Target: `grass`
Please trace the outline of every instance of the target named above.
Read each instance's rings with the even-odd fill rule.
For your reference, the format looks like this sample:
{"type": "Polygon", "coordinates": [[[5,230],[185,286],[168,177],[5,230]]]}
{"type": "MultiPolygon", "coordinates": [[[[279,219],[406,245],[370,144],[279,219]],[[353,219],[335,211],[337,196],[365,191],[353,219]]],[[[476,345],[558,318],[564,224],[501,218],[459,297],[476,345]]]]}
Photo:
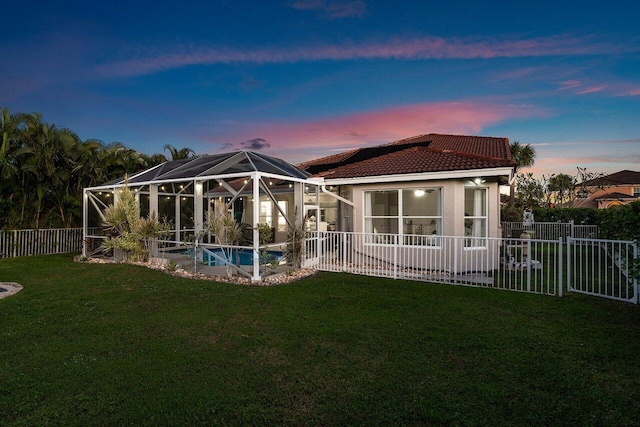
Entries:
{"type": "Polygon", "coordinates": [[[296,283],[267,288],[240,286],[175,278],[140,266],[75,264],[69,255],[0,260],[0,280],[21,282],[25,290],[0,301],[0,425],[357,425],[637,425],[640,414],[640,311],[637,306],[580,295],[559,298],[511,292],[326,273],[296,283]]]}

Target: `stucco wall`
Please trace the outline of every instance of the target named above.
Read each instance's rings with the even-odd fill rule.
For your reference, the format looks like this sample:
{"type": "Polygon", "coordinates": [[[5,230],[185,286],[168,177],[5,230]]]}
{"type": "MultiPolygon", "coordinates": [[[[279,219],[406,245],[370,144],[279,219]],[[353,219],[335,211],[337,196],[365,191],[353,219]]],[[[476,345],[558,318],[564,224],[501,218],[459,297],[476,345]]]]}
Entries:
{"type": "Polygon", "coordinates": [[[373,190],[387,190],[433,188],[438,187],[442,189],[442,236],[464,236],[464,197],[465,187],[471,187],[475,188],[482,187],[488,189],[487,212],[487,223],[488,237],[500,237],[499,223],[500,219],[499,196],[498,182],[486,182],[478,186],[469,180],[465,180],[444,180],[401,183],[393,183],[358,185],[352,187],[353,194],[352,199],[355,205],[354,224],[354,232],[364,232],[364,224],[365,192],[373,190]]]}

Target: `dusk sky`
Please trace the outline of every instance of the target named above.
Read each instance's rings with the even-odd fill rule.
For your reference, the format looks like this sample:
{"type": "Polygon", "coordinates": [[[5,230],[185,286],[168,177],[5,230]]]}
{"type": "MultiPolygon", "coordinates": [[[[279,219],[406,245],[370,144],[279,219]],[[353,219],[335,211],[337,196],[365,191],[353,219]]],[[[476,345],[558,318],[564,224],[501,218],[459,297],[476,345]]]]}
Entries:
{"type": "Polygon", "coordinates": [[[536,165],[524,172],[575,174],[577,165],[594,172],[613,172],[624,169],[640,170],[640,7],[636,1],[552,1],[502,2],[333,0],[128,2],[54,1],[3,2],[0,41],[0,106],[15,112],[41,112],[44,121],[74,130],[82,139],[97,138],[106,143],[119,142],[147,154],[162,153],[164,144],[191,148],[199,154],[245,149],[266,152],[294,163],[361,146],[374,145],[424,133],[444,133],[503,137],[533,145],[538,153],[536,165]]]}

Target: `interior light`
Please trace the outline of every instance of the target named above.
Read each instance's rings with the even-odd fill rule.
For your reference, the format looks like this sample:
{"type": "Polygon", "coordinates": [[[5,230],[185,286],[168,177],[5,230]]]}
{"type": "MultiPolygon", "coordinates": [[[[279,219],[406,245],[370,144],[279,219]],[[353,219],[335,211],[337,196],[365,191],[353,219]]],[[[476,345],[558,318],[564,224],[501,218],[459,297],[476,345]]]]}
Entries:
{"type": "Polygon", "coordinates": [[[271,181],[269,181],[269,185],[273,185],[273,182],[271,181]]]}
{"type": "Polygon", "coordinates": [[[421,197],[425,195],[425,191],[421,189],[419,189],[414,191],[414,195],[417,197],[421,197]]]}

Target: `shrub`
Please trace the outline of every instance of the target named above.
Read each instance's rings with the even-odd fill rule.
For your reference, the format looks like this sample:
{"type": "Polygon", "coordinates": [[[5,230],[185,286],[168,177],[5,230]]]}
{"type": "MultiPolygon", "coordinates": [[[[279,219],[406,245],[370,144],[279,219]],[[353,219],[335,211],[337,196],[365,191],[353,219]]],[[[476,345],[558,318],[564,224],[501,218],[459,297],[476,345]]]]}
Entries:
{"type": "Polygon", "coordinates": [[[589,208],[548,208],[534,207],[533,211],[536,222],[570,222],[572,219],[576,225],[597,225],[597,210],[589,208]]]}

